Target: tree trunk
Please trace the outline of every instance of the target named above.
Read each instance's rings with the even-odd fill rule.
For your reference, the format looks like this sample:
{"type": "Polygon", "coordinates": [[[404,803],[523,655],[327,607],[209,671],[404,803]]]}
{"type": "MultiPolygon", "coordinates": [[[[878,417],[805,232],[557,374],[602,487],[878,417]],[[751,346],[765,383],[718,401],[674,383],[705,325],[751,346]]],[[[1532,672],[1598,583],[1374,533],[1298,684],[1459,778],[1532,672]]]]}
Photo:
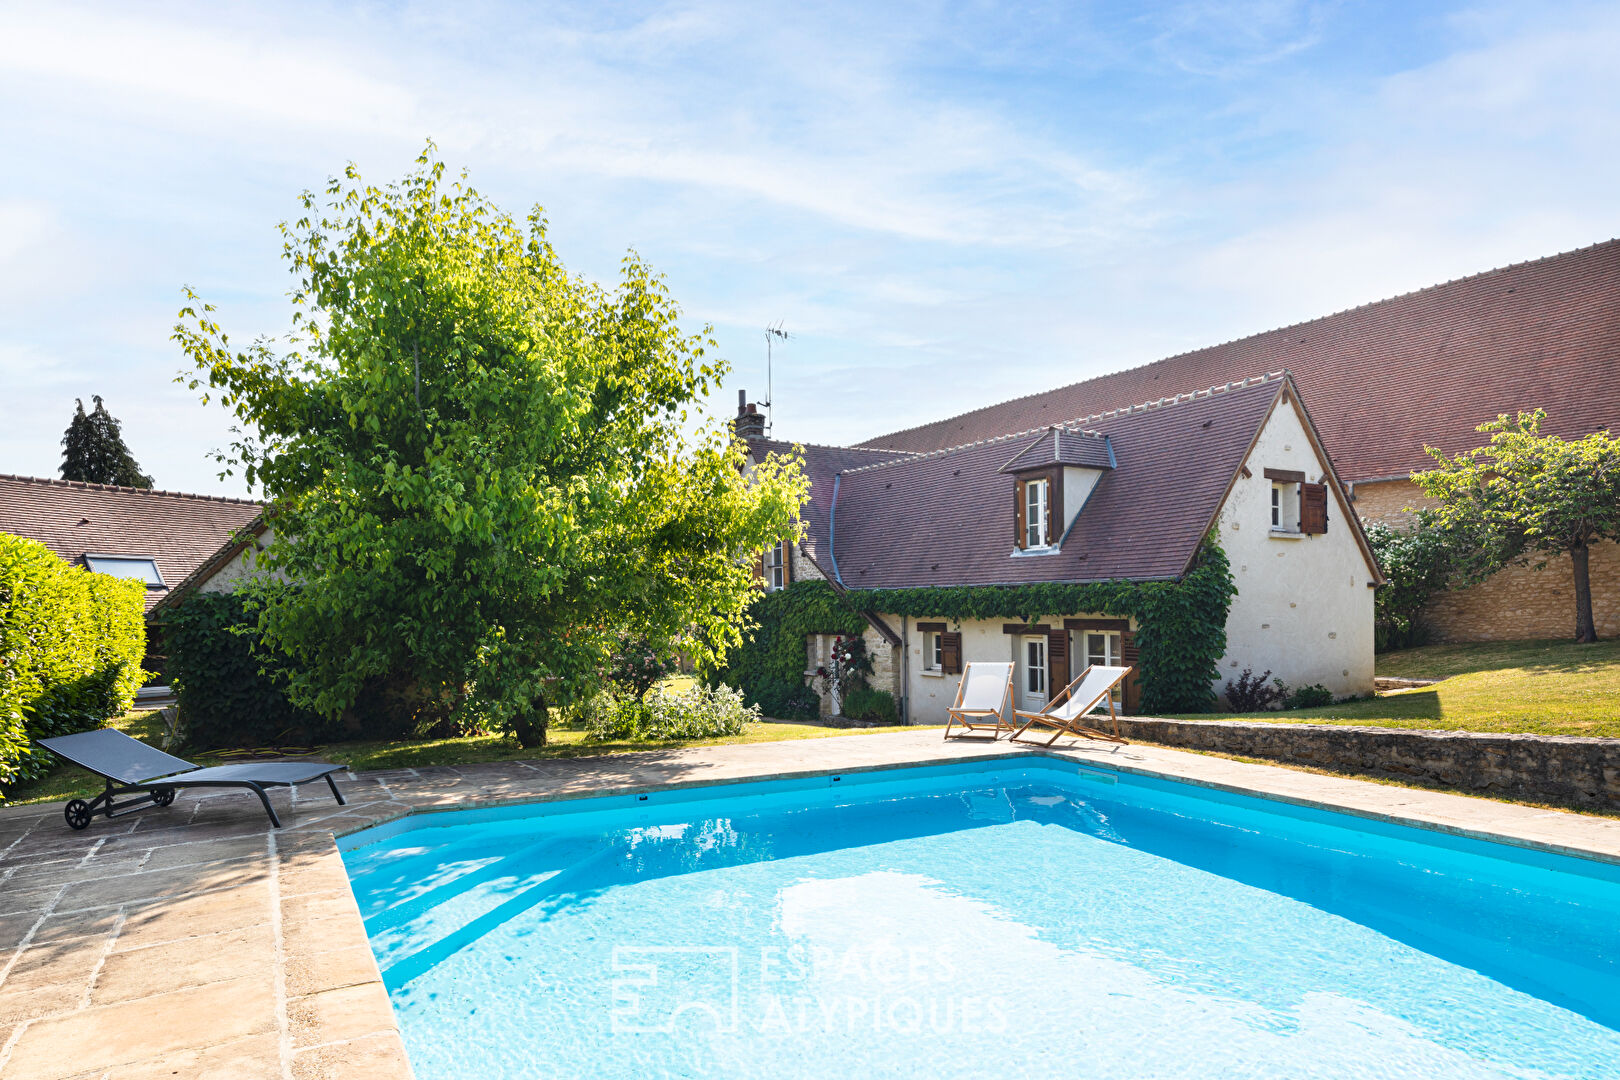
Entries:
{"type": "Polygon", "coordinates": [[[1582,544],[1571,549],[1576,605],[1576,643],[1589,643],[1597,641],[1589,577],[1589,546],[1582,544]]]}
{"type": "Polygon", "coordinates": [[[521,748],[528,749],[546,746],[547,740],[547,732],[549,724],[549,711],[543,696],[537,696],[532,703],[531,711],[515,717],[513,723],[514,733],[521,748]]]}

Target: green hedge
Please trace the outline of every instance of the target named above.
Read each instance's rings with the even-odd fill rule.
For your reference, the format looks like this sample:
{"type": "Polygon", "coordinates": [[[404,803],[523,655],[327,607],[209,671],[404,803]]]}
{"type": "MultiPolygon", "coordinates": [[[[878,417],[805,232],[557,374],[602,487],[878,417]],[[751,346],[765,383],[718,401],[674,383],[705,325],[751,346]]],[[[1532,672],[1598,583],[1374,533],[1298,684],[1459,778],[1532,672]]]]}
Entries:
{"type": "Polygon", "coordinates": [[[50,754],[30,746],[30,740],[99,727],[127,710],[146,675],[139,666],[145,650],[144,583],[89,572],[66,563],[40,542],[0,533],[0,799],[10,786],[42,776],[56,761],[50,754]]]}
{"type": "Polygon", "coordinates": [[[178,700],[189,743],[201,747],[238,747],[311,742],[337,734],[337,725],[291,704],[272,673],[282,668],[286,659],[263,648],[256,617],[239,594],[193,594],[173,610],[163,613],[161,628],[169,675],[178,700]]]}
{"type": "Polygon", "coordinates": [[[1141,709],[1146,712],[1179,713],[1210,711],[1217,701],[1213,687],[1220,676],[1218,663],[1226,648],[1226,620],[1236,589],[1225,554],[1217,544],[1206,544],[1188,573],[1178,581],[954,587],[848,591],[840,597],[826,581],[805,581],[763,596],[748,609],[755,624],[723,677],[770,711],[769,700],[801,684],[807,633],[859,633],[866,624],[859,611],[951,621],[1000,618],[1033,621],[1042,617],[1084,613],[1136,618],[1141,709]]]}

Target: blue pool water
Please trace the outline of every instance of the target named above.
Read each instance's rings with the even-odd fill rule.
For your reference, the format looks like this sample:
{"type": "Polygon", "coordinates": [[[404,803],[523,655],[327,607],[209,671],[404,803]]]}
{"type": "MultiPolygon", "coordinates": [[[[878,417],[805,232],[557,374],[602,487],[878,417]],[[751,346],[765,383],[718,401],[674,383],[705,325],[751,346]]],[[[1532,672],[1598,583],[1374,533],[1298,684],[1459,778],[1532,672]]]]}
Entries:
{"type": "Polygon", "coordinates": [[[975,1076],[1212,1078],[1595,1078],[1620,1076],[1620,868],[1042,759],[707,788],[412,818],[347,838],[345,859],[418,1078],[975,1076]]]}

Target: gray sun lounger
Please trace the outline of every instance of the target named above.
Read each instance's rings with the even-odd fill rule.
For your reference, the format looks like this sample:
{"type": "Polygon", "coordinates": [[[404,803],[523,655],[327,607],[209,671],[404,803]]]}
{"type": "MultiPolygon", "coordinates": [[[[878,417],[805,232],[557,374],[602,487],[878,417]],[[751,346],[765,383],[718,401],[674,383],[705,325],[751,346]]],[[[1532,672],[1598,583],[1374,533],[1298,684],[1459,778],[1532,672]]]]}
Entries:
{"type": "Polygon", "coordinates": [[[295,785],[325,778],[338,804],[346,804],[332,777],[348,766],[323,762],[253,762],[204,768],[168,754],[113,729],[104,729],[39,740],[39,744],[57,755],[106,779],[106,789],[89,802],[75,798],[63,810],[68,825],[77,831],[86,828],[97,814],[112,818],[156,806],[170,806],[179,787],[235,787],[249,789],[258,795],[274,828],[282,826],[265,790],[269,787],[295,785]],[[114,803],[115,797],[128,794],[138,797],[114,803]]]}

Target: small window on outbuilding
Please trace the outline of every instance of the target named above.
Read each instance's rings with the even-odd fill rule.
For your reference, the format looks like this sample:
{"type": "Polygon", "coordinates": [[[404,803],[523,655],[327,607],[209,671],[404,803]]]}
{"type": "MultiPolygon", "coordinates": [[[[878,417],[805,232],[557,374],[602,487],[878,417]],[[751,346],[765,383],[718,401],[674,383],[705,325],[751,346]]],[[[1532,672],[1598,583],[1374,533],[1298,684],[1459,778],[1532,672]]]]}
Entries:
{"type": "Polygon", "coordinates": [[[137,556],[86,554],[83,558],[86,568],[92,572],[123,578],[143,581],[148,589],[167,587],[153,558],[137,556]]]}
{"type": "Polygon", "coordinates": [[[1270,481],[1269,525],[1272,532],[1311,535],[1323,534],[1327,531],[1327,489],[1325,484],[1306,482],[1305,474],[1301,471],[1266,468],[1263,475],[1270,481]]]}

